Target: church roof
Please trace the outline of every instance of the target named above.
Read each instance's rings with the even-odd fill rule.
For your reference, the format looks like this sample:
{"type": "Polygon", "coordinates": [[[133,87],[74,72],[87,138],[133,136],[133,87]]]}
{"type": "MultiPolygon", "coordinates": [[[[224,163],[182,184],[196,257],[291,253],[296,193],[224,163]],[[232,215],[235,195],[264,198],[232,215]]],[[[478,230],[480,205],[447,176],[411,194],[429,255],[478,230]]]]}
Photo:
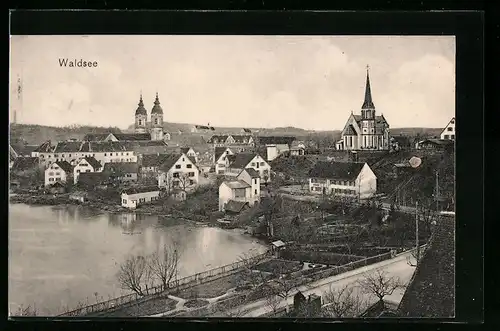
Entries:
{"type": "Polygon", "coordinates": [[[345,135],[353,135],[353,136],[357,135],[357,134],[353,126],[354,125],[349,125],[346,130],[345,133],[345,135]]]}
{"type": "Polygon", "coordinates": [[[156,97],[154,103],[154,105],[152,109],[151,114],[163,114],[163,111],[160,105],[159,97],[157,92],[156,97]]]}
{"type": "Polygon", "coordinates": [[[143,98],[142,100],[142,95],[141,93],[140,99],[138,104],[138,108],[136,110],[135,115],[146,115],[147,117],[147,111],[144,107],[143,98]]]}

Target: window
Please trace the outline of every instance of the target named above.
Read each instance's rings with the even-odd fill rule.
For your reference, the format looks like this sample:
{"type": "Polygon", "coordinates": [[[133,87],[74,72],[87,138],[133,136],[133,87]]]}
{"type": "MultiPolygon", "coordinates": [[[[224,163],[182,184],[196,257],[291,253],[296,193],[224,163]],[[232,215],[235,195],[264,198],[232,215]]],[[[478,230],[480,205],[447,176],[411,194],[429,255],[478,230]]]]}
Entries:
{"type": "Polygon", "coordinates": [[[75,171],[78,173],[80,173],[80,170],[78,169],[75,171]]]}
{"type": "Polygon", "coordinates": [[[259,163],[257,163],[256,166],[257,169],[259,169],[259,163]]]}
{"type": "Polygon", "coordinates": [[[126,204],[127,202],[126,198],[125,200],[124,198],[122,201],[123,204],[126,204]]]}
{"type": "Polygon", "coordinates": [[[448,127],[447,130],[448,131],[453,131],[453,128],[452,127],[448,127]]]}
{"type": "Polygon", "coordinates": [[[87,173],[92,171],[89,169],[86,170],[87,173]]]}
{"type": "Polygon", "coordinates": [[[61,179],[60,177],[56,177],[55,179],[58,183],[59,181],[60,183],[61,179]]]}
{"type": "Polygon", "coordinates": [[[451,135],[450,138],[451,139],[455,139],[455,135],[451,135]]]}
{"type": "Polygon", "coordinates": [[[265,163],[264,162],[260,162],[260,166],[265,166],[265,163]]]}
{"type": "Polygon", "coordinates": [[[55,156],[57,159],[58,155],[59,154],[54,154],[54,158],[55,156]]]}
{"type": "Polygon", "coordinates": [[[190,180],[190,185],[193,185],[194,184],[194,180],[190,180]]]}
{"type": "Polygon", "coordinates": [[[104,156],[107,156],[107,153],[104,153],[104,156]]]}
{"type": "Polygon", "coordinates": [[[54,180],[54,178],[49,178],[49,182],[55,181],[54,180]]]}
{"type": "Polygon", "coordinates": [[[126,155],[127,156],[130,154],[127,152],[126,155]]]}
{"type": "Polygon", "coordinates": [[[449,139],[449,135],[444,135],[444,139],[449,139]]]}
{"type": "Polygon", "coordinates": [[[254,184],[257,184],[257,179],[254,179],[254,184]]]}
{"type": "Polygon", "coordinates": [[[244,198],[245,196],[245,189],[235,189],[235,198],[244,198]]]}
{"type": "Polygon", "coordinates": [[[175,178],[179,178],[179,174],[180,173],[176,172],[174,173],[173,174],[174,179],[175,178]]]}
{"type": "Polygon", "coordinates": [[[257,189],[255,189],[254,192],[255,195],[257,195],[257,189]]]}
{"type": "Polygon", "coordinates": [[[155,124],[158,124],[158,120],[159,119],[155,118],[155,124]]]}
{"type": "Polygon", "coordinates": [[[253,162],[252,161],[251,166],[256,166],[255,162],[253,162]]]}
{"type": "Polygon", "coordinates": [[[193,172],[189,172],[188,175],[190,177],[192,177],[196,174],[193,172]]]}
{"type": "Polygon", "coordinates": [[[189,168],[192,168],[192,164],[188,164],[187,167],[187,168],[191,169],[189,168]]]}
{"type": "Polygon", "coordinates": [[[55,174],[56,176],[60,176],[60,172],[56,172],[55,174]]]}
{"type": "Polygon", "coordinates": [[[123,154],[125,153],[121,152],[121,156],[125,155],[123,154]]]}
{"type": "Polygon", "coordinates": [[[71,154],[69,154],[69,157],[71,157],[71,154]]]}
{"type": "Polygon", "coordinates": [[[64,154],[62,154],[61,157],[64,158],[64,154]]]}
{"type": "Polygon", "coordinates": [[[140,198],[139,201],[140,203],[144,203],[145,202],[145,198],[140,198]]]}
{"type": "Polygon", "coordinates": [[[185,158],[182,158],[183,163],[185,160],[185,158]]]}
{"type": "Polygon", "coordinates": [[[181,165],[175,165],[175,169],[180,169],[181,167],[181,165]]]}
{"type": "Polygon", "coordinates": [[[54,176],[54,172],[49,172],[49,176],[54,176]]]}

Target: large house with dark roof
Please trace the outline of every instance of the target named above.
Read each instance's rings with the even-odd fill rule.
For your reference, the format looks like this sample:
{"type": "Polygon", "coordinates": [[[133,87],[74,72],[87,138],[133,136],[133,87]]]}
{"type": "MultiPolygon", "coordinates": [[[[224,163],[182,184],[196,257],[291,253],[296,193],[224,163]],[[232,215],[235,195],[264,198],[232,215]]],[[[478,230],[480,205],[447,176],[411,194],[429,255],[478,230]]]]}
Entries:
{"type": "Polygon", "coordinates": [[[114,181],[125,182],[135,182],[138,180],[139,166],[138,162],[115,162],[113,163],[106,163],[102,171],[108,178],[112,178],[114,181]]]}
{"type": "Polygon", "coordinates": [[[237,153],[239,154],[227,155],[226,158],[225,176],[237,177],[241,172],[244,169],[250,168],[255,170],[260,176],[262,183],[266,183],[270,182],[271,178],[271,167],[269,163],[263,158],[259,154],[253,153],[237,153]]]}
{"type": "Polygon", "coordinates": [[[365,199],[373,197],[376,193],[377,187],[377,178],[367,163],[359,162],[338,162],[318,161],[309,173],[309,188],[311,193],[332,195],[350,198],[361,199],[365,199]]]}
{"type": "Polygon", "coordinates": [[[197,166],[195,160],[191,158],[183,153],[171,154],[165,159],[159,167],[158,184],[159,188],[164,188],[168,190],[175,189],[189,190],[195,188],[199,182],[199,175],[200,171],[197,166]]]}
{"type": "Polygon", "coordinates": [[[98,172],[102,171],[103,170],[103,166],[93,157],[87,157],[80,159],[75,165],[73,171],[73,176],[74,184],[77,184],[79,177],[81,173],[98,172]]]}
{"type": "Polygon", "coordinates": [[[66,183],[72,178],[73,174],[73,168],[69,162],[63,161],[57,161],[50,164],[49,166],[45,171],[45,186],[53,185],[57,182],[62,183],[66,183]]]}
{"type": "Polygon", "coordinates": [[[219,211],[235,213],[239,213],[245,205],[252,206],[257,202],[260,201],[260,174],[252,168],[245,168],[238,174],[234,180],[228,181],[224,181],[219,187],[219,211]]]}
{"type": "Polygon", "coordinates": [[[228,134],[224,135],[214,135],[207,140],[207,143],[212,144],[216,147],[232,146],[251,147],[255,145],[254,137],[250,134],[244,134],[240,135],[232,134],[228,134]]]}
{"type": "MultiPolygon", "coordinates": [[[[65,161],[71,164],[76,164],[81,158],[88,157],[93,157],[103,165],[110,162],[137,162],[137,145],[140,145],[140,142],[91,141],[80,141],[82,142],[68,141],[58,142],[54,145],[49,141],[42,144],[35,152],[40,159],[40,163],[45,166],[49,166],[54,162],[61,161],[65,161]]],[[[157,143],[155,142],[143,142],[146,143],[157,143]]]]}
{"type": "Polygon", "coordinates": [[[361,110],[361,115],[354,115],[352,111],[342,131],[341,140],[336,143],[336,148],[343,150],[390,150],[389,129],[389,125],[383,114],[376,116],[376,112],[372,97],[368,69],[367,71],[365,94],[365,98],[361,110]]]}

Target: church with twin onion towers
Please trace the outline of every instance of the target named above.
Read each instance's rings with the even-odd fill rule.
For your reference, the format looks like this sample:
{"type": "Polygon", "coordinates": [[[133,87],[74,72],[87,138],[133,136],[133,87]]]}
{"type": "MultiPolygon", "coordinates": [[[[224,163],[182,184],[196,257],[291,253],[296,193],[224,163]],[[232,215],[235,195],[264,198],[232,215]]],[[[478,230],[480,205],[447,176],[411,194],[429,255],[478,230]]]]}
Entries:
{"type": "Polygon", "coordinates": [[[151,112],[150,125],[147,125],[148,121],[148,114],[146,109],[144,106],[143,98],[141,93],[139,102],[138,107],[135,112],[135,133],[141,134],[142,133],[150,133],[152,141],[157,141],[166,140],[165,134],[163,127],[163,110],[160,104],[158,93],[156,95],[151,112]]]}

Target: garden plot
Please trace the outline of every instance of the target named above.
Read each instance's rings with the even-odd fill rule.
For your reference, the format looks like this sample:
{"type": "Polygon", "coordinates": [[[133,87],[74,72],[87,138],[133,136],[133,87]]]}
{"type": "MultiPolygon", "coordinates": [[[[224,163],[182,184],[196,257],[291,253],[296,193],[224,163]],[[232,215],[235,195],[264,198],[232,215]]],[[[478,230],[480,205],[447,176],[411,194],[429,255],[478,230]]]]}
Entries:
{"type": "Polygon", "coordinates": [[[233,274],[222,277],[212,281],[194,286],[183,290],[175,294],[177,296],[184,299],[190,300],[200,298],[214,298],[222,295],[226,293],[230,290],[236,288],[240,283],[243,276],[241,272],[238,272],[233,274]]]}
{"type": "Polygon", "coordinates": [[[118,317],[138,317],[157,314],[172,310],[176,307],[178,301],[165,297],[159,297],[161,298],[156,298],[143,302],[133,303],[122,308],[122,307],[116,309],[111,311],[105,311],[92,316],[118,317]]]}
{"type": "Polygon", "coordinates": [[[282,274],[286,274],[302,270],[303,264],[299,261],[295,261],[276,259],[273,259],[266,261],[255,266],[251,269],[269,273],[274,273],[278,272],[282,274]]]}

